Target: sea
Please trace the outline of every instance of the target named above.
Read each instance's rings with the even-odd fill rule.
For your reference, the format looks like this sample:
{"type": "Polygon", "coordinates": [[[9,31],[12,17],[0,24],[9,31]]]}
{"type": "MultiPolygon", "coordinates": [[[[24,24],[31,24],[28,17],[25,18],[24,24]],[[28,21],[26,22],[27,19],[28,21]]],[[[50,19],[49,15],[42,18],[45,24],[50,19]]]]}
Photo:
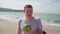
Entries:
{"type": "MultiPolygon", "coordinates": [[[[54,20],[60,20],[60,14],[50,13],[33,13],[33,17],[34,16],[38,17],[42,19],[54,20]]],[[[14,19],[17,17],[24,17],[24,12],[8,12],[0,11],[0,19],[4,18],[2,19],[7,18],[11,19],[9,18],[14,19]]]]}

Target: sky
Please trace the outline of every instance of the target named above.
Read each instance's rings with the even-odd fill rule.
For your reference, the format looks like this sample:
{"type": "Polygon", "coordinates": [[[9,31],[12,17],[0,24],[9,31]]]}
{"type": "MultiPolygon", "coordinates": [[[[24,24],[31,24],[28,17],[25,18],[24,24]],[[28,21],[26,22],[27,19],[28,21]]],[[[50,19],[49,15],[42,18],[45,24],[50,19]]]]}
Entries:
{"type": "Polygon", "coordinates": [[[15,9],[23,10],[25,5],[27,4],[31,4],[33,7],[33,12],[36,13],[60,13],[60,0],[0,0],[0,7],[6,8],[15,9]]]}

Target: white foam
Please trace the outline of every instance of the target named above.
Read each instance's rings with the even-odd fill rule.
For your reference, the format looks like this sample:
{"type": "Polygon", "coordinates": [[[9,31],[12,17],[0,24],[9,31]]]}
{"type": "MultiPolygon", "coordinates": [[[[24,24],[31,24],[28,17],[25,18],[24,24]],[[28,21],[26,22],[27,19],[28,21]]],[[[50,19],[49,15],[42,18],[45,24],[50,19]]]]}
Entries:
{"type": "Polygon", "coordinates": [[[0,15],[0,19],[8,20],[13,21],[18,21],[19,19],[18,15],[17,17],[15,16],[4,15],[0,15]]]}
{"type": "Polygon", "coordinates": [[[45,20],[46,21],[42,21],[43,28],[52,29],[56,30],[60,30],[60,24],[58,24],[50,22],[50,23],[45,20]]]}

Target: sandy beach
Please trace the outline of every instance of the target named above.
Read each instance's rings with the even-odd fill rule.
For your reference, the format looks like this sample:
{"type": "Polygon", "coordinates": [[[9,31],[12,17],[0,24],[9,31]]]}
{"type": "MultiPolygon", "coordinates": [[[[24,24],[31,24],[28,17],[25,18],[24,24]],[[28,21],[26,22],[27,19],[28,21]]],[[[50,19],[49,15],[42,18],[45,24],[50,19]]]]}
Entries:
{"type": "Polygon", "coordinates": [[[0,34],[17,34],[17,24],[9,21],[0,21],[0,34]]]}
{"type": "Polygon", "coordinates": [[[60,34],[60,30],[56,30],[50,29],[45,29],[43,30],[47,33],[45,34],[60,34]]]}
{"type": "MultiPolygon", "coordinates": [[[[9,21],[1,20],[0,21],[0,34],[17,34],[17,23],[9,21]]],[[[60,34],[60,30],[55,30],[46,28],[46,29],[43,30],[46,31],[47,34],[60,34]]]]}

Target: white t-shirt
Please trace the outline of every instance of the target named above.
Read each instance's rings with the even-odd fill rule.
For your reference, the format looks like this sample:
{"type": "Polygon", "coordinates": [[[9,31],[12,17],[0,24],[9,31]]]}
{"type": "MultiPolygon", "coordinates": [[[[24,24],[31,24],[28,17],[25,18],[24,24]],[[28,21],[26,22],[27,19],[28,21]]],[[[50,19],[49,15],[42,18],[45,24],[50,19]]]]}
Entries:
{"type": "Polygon", "coordinates": [[[29,31],[31,32],[28,32],[24,30],[23,29],[25,24],[27,24],[31,25],[31,28],[35,31],[37,31],[37,29],[41,29],[42,28],[42,24],[40,19],[37,19],[33,17],[32,20],[22,19],[20,20],[18,24],[18,28],[22,29],[21,30],[21,34],[33,34],[33,32],[29,31]]]}

